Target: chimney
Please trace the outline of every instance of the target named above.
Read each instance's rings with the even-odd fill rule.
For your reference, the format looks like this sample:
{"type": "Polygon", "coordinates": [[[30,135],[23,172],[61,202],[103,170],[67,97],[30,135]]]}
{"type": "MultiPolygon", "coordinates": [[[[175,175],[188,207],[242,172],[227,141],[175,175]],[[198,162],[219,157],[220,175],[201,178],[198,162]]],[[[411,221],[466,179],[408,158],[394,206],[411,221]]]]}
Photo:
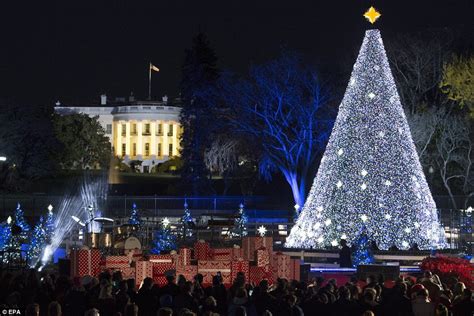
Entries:
{"type": "Polygon", "coordinates": [[[135,100],[134,94],[135,93],[131,92],[129,98],[129,102],[134,102],[135,100]]]}
{"type": "Polygon", "coordinates": [[[103,105],[106,105],[107,103],[107,96],[106,94],[102,94],[100,98],[101,99],[101,103],[99,104],[103,105]]]}
{"type": "Polygon", "coordinates": [[[166,103],[168,103],[168,96],[166,95],[162,97],[162,101],[166,103]]]}

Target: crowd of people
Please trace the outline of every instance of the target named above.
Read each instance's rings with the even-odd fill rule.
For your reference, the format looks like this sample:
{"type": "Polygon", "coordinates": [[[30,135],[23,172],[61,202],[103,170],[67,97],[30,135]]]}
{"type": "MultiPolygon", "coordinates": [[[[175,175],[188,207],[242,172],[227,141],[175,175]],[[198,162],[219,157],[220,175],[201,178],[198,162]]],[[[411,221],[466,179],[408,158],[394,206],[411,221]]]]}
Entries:
{"type": "Polygon", "coordinates": [[[388,285],[381,276],[370,276],[363,282],[354,277],[347,283],[338,285],[335,279],[325,280],[320,277],[310,282],[301,282],[278,279],[276,283],[271,285],[265,279],[256,285],[246,282],[245,274],[239,274],[230,287],[226,289],[219,275],[214,276],[212,285],[204,286],[202,275],[196,275],[193,280],[187,280],[182,276],[167,275],[167,284],[160,287],[150,278],[145,278],[137,290],[134,279],[123,280],[120,272],[110,273],[105,272],[96,277],[71,278],[31,270],[27,272],[17,273],[4,271],[0,279],[0,301],[2,305],[0,312],[6,315],[10,310],[20,311],[21,315],[34,316],[137,316],[204,315],[209,316],[228,315],[232,316],[251,315],[287,315],[291,316],[314,315],[344,316],[349,315],[385,315],[392,316],[411,315],[415,316],[448,315],[458,316],[473,315],[473,302],[471,296],[471,290],[462,283],[454,279],[447,284],[442,284],[437,276],[426,271],[421,278],[401,277],[388,285]]]}

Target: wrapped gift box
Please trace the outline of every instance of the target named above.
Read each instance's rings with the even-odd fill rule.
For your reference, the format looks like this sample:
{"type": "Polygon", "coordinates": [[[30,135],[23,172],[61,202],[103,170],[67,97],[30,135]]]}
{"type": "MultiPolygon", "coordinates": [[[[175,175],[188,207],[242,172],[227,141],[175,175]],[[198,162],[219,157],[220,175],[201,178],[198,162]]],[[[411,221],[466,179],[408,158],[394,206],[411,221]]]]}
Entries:
{"type": "Polygon", "coordinates": [[[104,268],[109,269],[120,269],[130,267],[131,258],[127,256],[106,256],[104,262],[103,260],[103,264],[104,268]]]}
{"type": "Polygon", "coordinates": [[[130,262],[135,262],[141,260],[143,260],[143,254],[141,250],[137,249],[133,249],[131,250],[125,250],[125,254],[128,258],[130,262]]]}
{"type": "Polygon", "coordinates": [[[232,259],[230,260],[244,260],[244,252],[242,248],[233,246],[235,247],[233,248],[232,249],[232,259]]]}
{"type": "Polygon", "coordinates": [[[280,252],[277,253],[274,253],[272,257],[272,267],[274,278],[284,278],[290,280],[292,279],[291,266],[291,257],[280,252]]]}
{"type": "Polygon", "coordinates": [[[275,279],[273,275],[273,272],[271,266],[262,267],[256,266],[250,266],[249,271],[249,279],[250,283],[257,285],[264,279],[268,280],[269,284],[273,284],[275,279]]]}
{"type": "Polygon", "coordinates": [[[191,248],[183,248],[185,247],[178,249],[177,261],[176,265],[182,267],[183,267],[187,266],[191,264],[191,255],[192,251],[191,248]]]}
{"type": "Polygon", "coordinates": [[[239,272],[243,272],[245,276],[246,281],[250,280],[249,279],[250,271],[249,266],[250,268],[249,261],[243,260],[234,260],[236,261],[232,261],[231,272],[231,278],[232,282],[236,279],[237,275],[239,272]]]}
{"type": "Polygon", "coordinates": [[[153,263],[154,264],[163,263],[170,264],[174,264],[175,259],[173,255],[169,254],[160,254],[158,255],[149,255],[149,261],[153,263]]]}
{"type": "Polygon", "coordinates": [[[188,265],[184,266],[177,266],[176,275],[176,276],[183,275],[186,279],[188,281],[193,281],[194,277],[198,272],[198,266],[196,265],[188,265]]]}
{"type": "Polygon", "coordinates": [[[212,277],[216,275],[220,271],[222,278],[224,284],[231,284],[232,280],[231,270],[232,266],[231,261],[226,261],[204,260],[198,260],[198,273],[202,274],[204,278],[203,281],[204,284],[212,284],[212,277]]]}
{"type": "Polygon", "coordinates": [[[257,266],[261,267],[265,267],[270,265],[270,260],[271,254],[265,247],[259,248],[261,249],[256,250],[256,258],[257,266]]]}
{"type": "Polygon", "coordinates": [[[233,248],[213,248],[211,251],[212,256],[212,260],[218,260],[229,261],[233,260],[233,248]]]}
{"type": "Polygon", "coordinates": [[[163,286],[167,284],[166,276],[172,274],[174,275],[176,271],[174,262],[160,262],[158,263],[154,262],[153,265],[153,277],[154,283],[160,285],[158,286],[163,286]]]}
{"type": "Polygon", "coordinates": [[[247,260],[253,261],[255,260],[256,250],[262,248],[262,247],[266,248],[271,254],[273,251],[273,237],[258,237],[260,236],[249,237],[247,236],[242,239],[242,246],[244,255],[244,259],[247,260]]]}
{"type": "Polygon", "coordinates": [[[99,273],[101,260],[101,252],[97,249],[81,249],[79,250],[71,250],[70,256],[71,262],[71,276],[76,277],[74,276],[82,277],[87,275],[91,276],[95,276],[99,273]]]}
{"type": "Polygon", "coordinates": [[[132,268],[130,267],[118,269],[119,268],[106,268],[102,265],[99,272],[108,272],[109,274],[113,274],[118,271],[121,272],[122,276],[122,277],[124,280],[129,279],[135,279],[135,268],[132,268]]]}
{"type": "Polygon", "coordinates": [[[210,244],[204,241],[200,240],[194,244],[194,256],[196,260],[206,260],[210,259],[210,258],[211,253],[210,244]]]}
{"type": "Polygon", "coordinates": [[[135,281],[139,289],[139,286],[140,288],[142,282],[146,277],[150,277],[153,278],[153,263],[149,261],[138,261],[136,262],[135,273],[135,281]]]}
{"type": "Polygon", "coordinates": [[[300,275],[301,264],[301,260],[299,259],[290,259],[290,279],[300,281],[301,273],[300,275]]]}
{"type": "Polygon", "coordinates": [[[135,279],[136,275],[136,270],[135,268],[127,267],[129,268],[125,268],[121,269],[122,273],[122,276],[124,280],[129,279],[135,279]]]}

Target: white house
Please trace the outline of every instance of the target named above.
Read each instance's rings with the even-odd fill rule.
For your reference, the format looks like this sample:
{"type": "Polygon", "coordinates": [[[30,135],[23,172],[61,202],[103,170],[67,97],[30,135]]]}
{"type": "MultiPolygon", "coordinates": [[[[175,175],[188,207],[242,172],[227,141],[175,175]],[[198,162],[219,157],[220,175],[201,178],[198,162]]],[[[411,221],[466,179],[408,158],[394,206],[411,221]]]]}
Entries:
{"type": "Polygon", "coordinates": [[[126,164],[133,160],[142,160],[141,172],[149,172],[154,165],[165,161],[174,156],[179,156],[181,128],[179,121],[180,107],[168,105],[168,98],[164,96],[162,101],[135,101],[132,96],[126,100],[122,98],[116,99],[113,103],[109,103],[106,96],[102,94],[100,105],[94,106],[64,106],[58,102],[55,107],[55,111],[63,115],[70,113],[83,113],[92,117],[97,116],[111,142],[113,149],[114,155],[123,159],[126,164]]]}

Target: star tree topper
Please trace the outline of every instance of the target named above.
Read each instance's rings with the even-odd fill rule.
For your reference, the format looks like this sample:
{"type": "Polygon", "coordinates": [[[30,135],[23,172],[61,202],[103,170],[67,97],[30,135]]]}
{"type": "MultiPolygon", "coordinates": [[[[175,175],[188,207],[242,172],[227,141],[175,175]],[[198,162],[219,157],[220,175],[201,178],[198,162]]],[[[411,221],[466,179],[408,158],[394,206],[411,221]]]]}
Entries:
{"type": "Polygon", "coordinates": [[[374,24],[376,21],[381,15],[375,8],[371,6],[364,14],[363,16],[372,24],[374,24]]]}

